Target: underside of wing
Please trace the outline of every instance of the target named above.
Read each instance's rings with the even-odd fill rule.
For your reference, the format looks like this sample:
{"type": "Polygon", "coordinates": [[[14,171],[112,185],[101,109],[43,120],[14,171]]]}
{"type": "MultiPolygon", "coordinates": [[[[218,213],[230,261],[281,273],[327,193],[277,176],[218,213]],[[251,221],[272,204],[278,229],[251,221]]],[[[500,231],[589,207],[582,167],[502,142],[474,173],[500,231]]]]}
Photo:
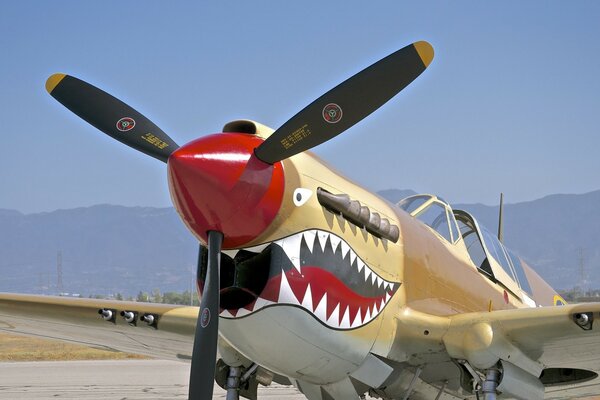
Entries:
{"type": "MultiPolygon", "coordinates": [[[[450,326],[443,338],[446,349],[452,358],[466,361],[474,370],[485,371],[498,365],[504,366],[503,378],[515,389],[521,385],[529,390],[521,393],[529,393],[529,398],[550,398],[554,399],[596,395],[600,392],[600,321],[600,303],[581,304],[551,307],[520,309],[463,314],[451,318],[450,326]]],[[[505,385],[507,392],[513,390],[505,385]]],[[[517,393],[511,393],[515,397],[520,398],[517,393]]]]}
{"type": "Polygon", "coordinates": [[[0,293],[0,331],[66,341],[104,349],[122,351],[166,359],[188,360],[191,356],[195,325],[199,308],[182,306],[76,298],[14,294],[0,293]]]}

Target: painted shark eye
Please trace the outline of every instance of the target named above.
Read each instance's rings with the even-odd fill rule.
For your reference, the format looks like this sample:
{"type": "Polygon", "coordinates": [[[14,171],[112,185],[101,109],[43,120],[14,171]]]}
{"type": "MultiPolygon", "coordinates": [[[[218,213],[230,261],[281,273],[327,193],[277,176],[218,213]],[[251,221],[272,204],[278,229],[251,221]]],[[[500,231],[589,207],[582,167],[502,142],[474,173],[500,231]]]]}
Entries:
{"type": "Polygon", "coordinates": [[[294,191],[293,195],[293,199],[294,203],[297,207],[299,207],[305,204],[313,194],[311,190],[303,188],[298,188],[294,191]]]}

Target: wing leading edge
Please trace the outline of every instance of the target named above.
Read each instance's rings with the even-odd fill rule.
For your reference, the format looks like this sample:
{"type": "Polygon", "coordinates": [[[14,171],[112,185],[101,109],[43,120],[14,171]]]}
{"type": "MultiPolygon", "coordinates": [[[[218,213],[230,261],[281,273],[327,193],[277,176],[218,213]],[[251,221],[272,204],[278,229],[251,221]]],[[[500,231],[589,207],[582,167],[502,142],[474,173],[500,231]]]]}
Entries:
{"type": "Polygon", "coordinates": [[[90,299],[0,293],[0,330],[8,333],[23,334],[46,338],[55,339],[102,348],[146,355],[158,358],[186,360],[190,358],[194,332],[198,311],[197,307],[90,299]],[[100,310],[105,311],[106,320],[99,314],[100,310]],[[125,317],[129,317],[131,322],[127,322],[125,317]]]}

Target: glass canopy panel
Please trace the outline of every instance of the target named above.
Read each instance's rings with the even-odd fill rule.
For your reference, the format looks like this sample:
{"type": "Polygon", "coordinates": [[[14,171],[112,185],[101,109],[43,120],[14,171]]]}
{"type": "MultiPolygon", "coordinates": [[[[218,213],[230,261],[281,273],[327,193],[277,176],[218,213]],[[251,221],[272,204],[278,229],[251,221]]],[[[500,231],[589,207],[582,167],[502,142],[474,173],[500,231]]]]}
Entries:
{"type": "Polygon", "coordinates": [[[458,223],[462,237],[470,257],[473,262],[479,269],[483,271],[491,277],[494,276],[489,263],[487,260],[487,255],[482,245],[477,232],[473,226],[467,224],[464,220],[459,218],[458,223]]]}
{"type": "Polygon", "coordinates": [[[411,196],[404,199],[400,201],[397,205],[405,211],[410,214],[420,207],[426,202],[433,197],[430,195],[414,195],[416,196],[411,196]]]}
{"type": "Polygon", "coordinates": [[[524,270],[523,266],[520,259],[511,251],[507,249],[507,252],[511,260],[520,285],[521,289],[531,295],[532,291],[524,270]]]}
{"type": "Polygon", "coordinates": [[[483,235],[483,239],[490,255],[495,259],[508,275],[510,277],[516,282],[516,278],[511,268],[510,263],[502,246],[497,237],[487,230],[487,228],[480,226],[481,231],[483,235]]]}
{"type": "Polygon", "coordinates": [[[448,219],[446,213],[446,207],[439,203],[433,202],[426,208],[419,213],[416,218],[420,220],[424,223],[429,226],[437,232],[448,241],[452,243],[452,238],[450,232],[450,228],[448,223],[448,219]]]}
{"type": "Polygon", "coordinates": [[[450,227],[452,235],[453,241],[454,242],[455,242],[459,239],[460,235],[459,234],[456,220],[450,208],[447,209],[448,214],[448,218],[450,222],[450,227]]]}

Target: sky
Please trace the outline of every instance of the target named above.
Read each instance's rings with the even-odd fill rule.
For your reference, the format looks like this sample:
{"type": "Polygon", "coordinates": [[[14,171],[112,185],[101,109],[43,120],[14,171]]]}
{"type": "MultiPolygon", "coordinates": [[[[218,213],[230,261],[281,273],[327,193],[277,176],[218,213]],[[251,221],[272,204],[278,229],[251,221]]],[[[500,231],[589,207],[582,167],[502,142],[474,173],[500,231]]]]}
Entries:
{"type": "Polygon", "coordinates": [[[313,150],[337,170],[371,190],[398,188],[438,194],[452,203],[496,204],[502,191],[508,203],[533,200],[553,193],[583,193],[600,189],[600,136],[597,123],[600,107],[600,2],[376,1],[283,2],[279,1],[93,1],[5,1],[0,16],[0,139],[4,149],[0,162],[0,207],[29,213],[109,203],[130,206],[170,206],[165,164],[128,148],[85,123],[49,96],[44,87],[46,78],[56,72],[72,74],[120,98],[156,123],[180,145],[204,135],[219,132],[227,121],[246,118],[277,128],[307,104],[352,75],[398,49],[421,39],[430,42],[436,51],[432,64],[419,78],[380,109],[338,137],[313,150]]]}

